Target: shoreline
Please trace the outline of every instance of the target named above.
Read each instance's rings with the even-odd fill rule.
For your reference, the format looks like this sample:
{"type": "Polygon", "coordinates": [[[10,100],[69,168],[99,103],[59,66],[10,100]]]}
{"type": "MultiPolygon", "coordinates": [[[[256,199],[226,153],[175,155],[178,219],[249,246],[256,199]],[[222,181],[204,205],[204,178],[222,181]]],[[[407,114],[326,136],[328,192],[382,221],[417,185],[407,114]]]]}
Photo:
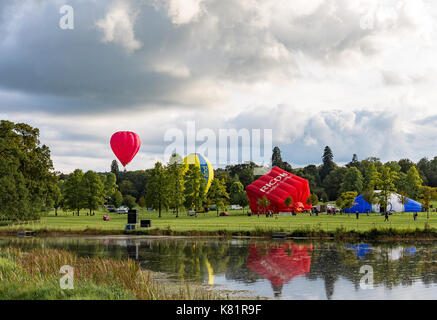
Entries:
{"type": "Polygon", "coordinates": [[[106,237],[110,236],[119,237],[176,238],[204,238],[202,237],[225,239],[235,238],[250,239],[296,240],[325,240],[346,241],[350,240],[369,241],[432,241],[437,240],[437,229],[432,228],[418,229],[397,229],[393,228],[375,229],[371,229],[367,231],[356,231],[352,230],[348,231],[340,228],[334,231],[330,231],[306,229],[287,232],[280,230],[231,231],[226,230],[208,231],[191,230],[187,231],[181,231],[165,229],[136,230],[132,231],[116,230],[89,229],[77,230],[61,230],[45,228],[33,230],[24,228],[20,229],[0,229],[0,236],[5,237],[50,237],[61,236],[90,237],[106,237]],[[19,234],[20,231],[29,231],[31,234],[24,236],[19,234]],[[281,237],[274,237],[274,233],[281,233],[281,237]]]}

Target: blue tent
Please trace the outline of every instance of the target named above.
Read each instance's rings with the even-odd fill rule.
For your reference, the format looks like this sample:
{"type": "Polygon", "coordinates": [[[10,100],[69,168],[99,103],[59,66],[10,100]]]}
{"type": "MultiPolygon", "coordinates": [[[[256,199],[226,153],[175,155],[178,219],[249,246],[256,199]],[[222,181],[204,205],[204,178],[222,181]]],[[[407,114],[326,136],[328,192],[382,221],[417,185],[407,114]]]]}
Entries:
{"type": "Polygon", "coordinates": [[[355,198],[354,203],[357,203],[350,209],[345,209],[345,212],[348,213],[356,213],[357,211],[360,213],[366,213],[367,211],[372,212],[372,208],[371,204],[364,200],[361,194],[355,198]]]}
{"type": "MultiPolygon", "coordinates": [[[[407,198],[407,202],[402,206],[397,194],[392,194],[389,201],[389,207],[388,205],[390,211],[401,212],[403,208],[403,212],[422,212],[422,205],[418,202],[411,199],[407,198]]],[[[355,198],[354,202],[357,204],[350,209],[345,209],[345,213],[356,213],[357,211],[360,213],[366,213],[367,211],[372,212],[379,212],[379,210],[372,209],[372,205],[363,199],[363,195],[360,195],[355,198]]]]}

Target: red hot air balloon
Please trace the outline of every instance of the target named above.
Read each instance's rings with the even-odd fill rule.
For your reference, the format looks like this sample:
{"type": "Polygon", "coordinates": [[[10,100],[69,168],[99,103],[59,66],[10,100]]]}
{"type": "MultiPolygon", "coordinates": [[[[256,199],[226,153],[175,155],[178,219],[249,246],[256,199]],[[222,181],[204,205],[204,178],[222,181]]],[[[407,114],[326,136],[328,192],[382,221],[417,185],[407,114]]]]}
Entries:
{"type": "Polygon", "coordinates": [[[136,133],[127,131],[120,131],[113,134],[111,138],[110,143],[112,149],[114,153],[124,167],[134,158],[140,148],[141,142],[139,137],[136,133]]]}

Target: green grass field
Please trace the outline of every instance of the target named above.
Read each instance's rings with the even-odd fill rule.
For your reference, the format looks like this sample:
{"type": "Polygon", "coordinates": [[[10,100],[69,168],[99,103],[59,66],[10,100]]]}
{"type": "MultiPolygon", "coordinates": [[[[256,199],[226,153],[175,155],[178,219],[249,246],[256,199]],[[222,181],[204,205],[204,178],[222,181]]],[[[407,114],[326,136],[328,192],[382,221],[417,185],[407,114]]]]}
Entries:
{"type": "MultiPolygon", "coordinates": [[[[215,210],[208,213],[201,213],[196,217],[190,217],[183,211],[177,219],[171,212],[163,212],[162,217],[158,219],[158,213],[154,211],[147,212],[143,210],[140,213],[140,219],[152,219],[152,229],[170,229],[176,231],[214,231],[218,230],[239,231],[270,230],[279,230],[290,231],[307,228],[332,231],[342,227],[346,230],[365,231],[374,228],[386,228],[390,227],[398,229],[423,229],[427,221],[430,227],[437,228],[437,213],[431,213],[428,221],[426,213],[420,213],[416,221],[414,221],[412,213],[395,213],[391,215],[388,222],[384,222],[384,216],[373,212],[370,216],[361,213],[357,221],[355,214],[338,214],[334,216],[322,213],[317,216],[306,213],[290,216],[267,217],[263,215],[248,216],[241,210],[229,210],[230,216],[217,218],[215,210]]],[[[41,218],[40,222],[32,222],[25,224],[2,226],[0,229],[29,229],[36,230],[40,229],[57,230],[68,230],[81,231],[88,229],[123,231],[127,222],[127,214],[108,213],[103,210],[98,210],[94,216],[87,216],[85,210],[78,216],[73,216],[71,212],[59,212],[57,217],[53,212],[41,218]],[[103,215],[110,215],[110,221],[103,221],[103,215]]]]}

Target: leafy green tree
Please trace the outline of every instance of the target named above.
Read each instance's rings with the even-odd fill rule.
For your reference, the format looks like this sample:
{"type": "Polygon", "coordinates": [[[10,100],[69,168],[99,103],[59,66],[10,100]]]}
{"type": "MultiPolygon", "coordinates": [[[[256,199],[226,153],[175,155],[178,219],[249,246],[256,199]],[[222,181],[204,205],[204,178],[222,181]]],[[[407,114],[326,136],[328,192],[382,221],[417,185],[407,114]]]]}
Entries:
{"type": "Polygon", "coordinates": [[[231,185],[230,192],[230,198],[231,204],[238,204],[238,199],[241,193],[244,193],[244,187],[242,183],[238,181],[236,181],[231,185]]]}
{"type": "Polygon", "coordinates": [[[100,205],[104,202],[104,192],[105,187],[97,173],[93,171],[89,170],[84,175],[81,181],[81,188],[83,192],[83,207],[89,210],[89,215],[94,215],[94,210],[97,210],[100,205]]]}
{"type": "Polygon", "coordinates": [[[264,197],[258,199],[257,202],[258,208],[261,209],[261,213],[262,211],[265,215],[267,213],[267,209],[270,205],[270,201],[266,196],[262,196],[264,197]]]}
{"type": "Polygon", "coordinates": [[[224,181],[219,179],[215,178],[212,182],[209,190],[207,196],[210,201],[215,204],[217,212],[217,216],[219,216],[219,210],[224,208],[226,206],[227,202],[229,199],[229,195],[226,190],[226,186],[224,181]]]}
{"type": "Polygon", "coordinates": [[[356,197],[358,196],[358,193],[355,191],[349,191],[347,192],[341,193],[340,197],[337,199],[336,204],[342,209],[351,209],[356,203],[354,202],[356,197]]]}
{"type": "Polygon", "coordinates": [[[146,208],[147,204],[146,203],[145,197],[143,195],[138,201],[138,206],[143,209],[146,208]]]}
{"type": "Polygon", "coordinates": [[[190,209],[195,208],[196,211],[201,208],[206,201],[205,184],[202,173],[199,167],[194,164],[189,164],[188,169],[185,173],[184,178],[185,192],[184,190],[185,198],[185,207],[190,209]]]}
{"type": "Polygon", "coordinates": [[[83,188],[82,180],[84,176],[83,170],[77,169],[69,175],[64,184],[64,192],[63,196],[64,200],[64,207],[68,210],[76,211],[76,214],[79,216],[81,208],[84,208],[84,204],[85,192],[83,188]]]}
{"type": "Polygon", "coordinates": [[[347,169],[345,174],[340,188],[340,192],[343,193],[349,191],[356,191],[359,195],[363,189],[363,178],[361,172],[354,166],[347,169]]]}
{"type": "Polygon", "coordinates": [[[282,159],[281,152],[279,147],[275,146],[272,153],[272,167],[278,167],[283,170],[290,172],[292,172],[293,171],[291,165],[288,163],[283,161],[282,159]]]}
{"type": "Polygon", "coordinates": [[[62,192],[64,185],[64,181],[59,179],[57,183],[52,190],[53,207],[55,210],[55,216],[59,215],[58,214],[58,209],[62,207],[63,203],[63,195],[62,197],[63,192],[62,192]]]}
{"type": "Polygon", "coordinates": [[[333,155],[332,151],[329,146],[326,146],[322,157],[323,163],[320,172],[320,177],[323,183],[324,180],[332,170],[334,170],[336,166],[333,160],[333,155]]]}
{"type": "Polygon", "coordinates": [[[427,217],[429,220],[429,210],[431,206],[432,200],[437,200],[437,188],[433,187],[426,186],[422,186],[420,189],[419,200],[424,208],[427,212],[427,217]]]}
{"type": "Polygon", "coordinates": [[[406,176],[406,183],[407,187],[406,190],[405,190],[409,197],[413,199],[417,199],[420,192],[420,189],[422,185],[423,181],[421,178],[419,173],[416,167],[413,164],[408,170],[406,176]]]}
{"type": "Polygon", "coordinates": [[[125,179],[121,181],[121,182],[119,185],[119,190],[122,194],[123,196],[128,195],[135,197],[136,193],[136,191],[133,184],[130,180],[125,179]]]}
{"type": "Polygon", "coordinates": [[[276,166],[280,168],[282,167],[283,160],[282,159],[281,152],[279,147],[275,146],[273,149],[272,156],[272,167],[274,167],[276,166]]]}
{"type": "Polygon", "coordinates": [[[133,209],[136,205],[136,201],[135,197],[134,197],[130,195],[125,195],[123,198],[123,205],[127,206],[129,209],[133,209]]]}
{"type": "Polygon", "coordinates": [[[355,167],[358,168],[359,166],[358,156],[355,154],[353,154],[352,160],[347,164],[346,165],[347,168],[355,167]]]}
{"type": "Polygon", "coordinates": [[[176,212],[176,218],[179,217],[179,210],[183,208],[185,199],[185,193],[184,195],[185,185],[184,176],[185,166],[181,156],[177,154],[172,154],[172,155],[167,166],[167,173],[169,193],[168,201],[169,203],[169,207],[174,209],[176,212]]]}
{"type": "Polygon", "coordinates": [[[101,176],[102,183],[104,184],[104,193],[105,197],[109,197],[114,193],[117,188],[116,180],[116,176],[114,173],[110,172],[106,174],[101,176]]]}
{"type": "Polygon", "coordinates": [[[119,167],[117,160],[114,159],[111,163],[111,173],[112,173],[115,175],[117,182],[120,176],[120,172],[119,167]]]}
{"type": "Polygon", "coordinates": [[[162,215],[162,210],[168,208],[168,193],[169,191],[168,186],[168,182],[167,173],[165,167],[160,162],[156,162],[154,167],[151,171],[147,184],[146,197],[146,201],[151,208],[158,210],[160,219],[162,215]]]}
{"type": "Polygon", "coordinates": [[[15,170],[11,167],[3,166],[4,161],[0,161],[0,217],[1,219],[22,220],[27,220],[31,218],[31,203],[28,189],[27,188],[25,179],[22,173],[15,170]]]}
{"type": "Polygon", "coordinates": [[[307,204],[309,205],[313,205],[314,206],[318,204],[319,200],[318,196],[316,195],[318,194],[312,193],[311,193],[307,200],[307,204]]]}
{"type": "Polygon", "coordinates": [[[376,187],[381,191],[376,194],[377,203],[378,202],[381,208],[383,208],[383,212],[385,212],[388,205],[391,194],[396,192],[395,182],[398,177],[398,172],[392,171],[389,167],[383,166],[380,170],[377,175],[376,183],[376,187]]]}
{"type": "Polygon", "coordinates": [[[120,191],[116,190],[111,197],[111,203],[114,207],[119,208],[122,204],[123,200],[123,196],[120,191]]]}
{"type": "Polygon", "coordinates": [[[284,200],[284,205],[288,208],[290,208],[293,204],[293,198],[291,196],[287,196],[284,200]]]}
{"type": "Polygon", "coordinates": [[[401,172],[401,167],[398,163],[397,161],[390,161],[386,163],[385,162],[384,166],[388,167],[392,170],[391,171],[397,172],[397,173],[401,172]]]}
{"type": "Polygon", "coordinates": [[[328,196],[329,200],[334,200],[338,197],[341,185],[342,182],[345,174],[346,174],[347,168],[341,167],[337,167],[329,173],[327,177],[325,178],[323,182],[323,186],[325,191],[328,196]]]}
{"type": "Polygon", "coordinates": [[[368,190],[364,190],[362,194],[363,199],[371,205],[370,208],[370,212],[372,212],[372,206],[375,201],[376,197],[376,194],[373,189],[366,189],[368,190]]]}
{"type": "Polygon", "coordinates": [[[375,190],[377,180],[378,176],[378,172],[376,168],[375,164],[376,163],[365,160],[361,163],[360,168],[361,173],[362,171],[363,181],[363,190],[375,190]]]}
{"type": "Polygon", "coordinates": [[[231,204],[233,204],[240,205],[243,209],[247,206],[249,205],[249,201],[243,185],[240,181],[236,181],[231,185],[230,192],[230,198],[231,204]]]}
{"type": "Polygon", "coordinates": [[[24,220],[37,219],[42,211],[48,209],[53,203],[51,191],[52,191],[57,180],[55,174],[52,172],[53,166],[50,156],[50,151],[48,147],[40,144],[39,137],[39,130],[23,123],[14,123],[3,119],[0,123],[0,190],[2,194],[0,197],[0,217],[17,220],[24,220]]]}
{"type": "Polygon", "coordinates": [[[399,200],[402,205],[402,212],[406,211],[405,210],[405,204],[407,204],[409,202],[407,193],[405,191],[401,190],[398,189],[398,194],[397,196],[399,200]]]}
{"type": "Polygon", "coordinates": [[[414,162],[408,159],[402,159],[398,161],[398,163],[400,167],[400,171],[404,173],[407,173],[409,169],[413,166],[414,166],[414,162]]]}

